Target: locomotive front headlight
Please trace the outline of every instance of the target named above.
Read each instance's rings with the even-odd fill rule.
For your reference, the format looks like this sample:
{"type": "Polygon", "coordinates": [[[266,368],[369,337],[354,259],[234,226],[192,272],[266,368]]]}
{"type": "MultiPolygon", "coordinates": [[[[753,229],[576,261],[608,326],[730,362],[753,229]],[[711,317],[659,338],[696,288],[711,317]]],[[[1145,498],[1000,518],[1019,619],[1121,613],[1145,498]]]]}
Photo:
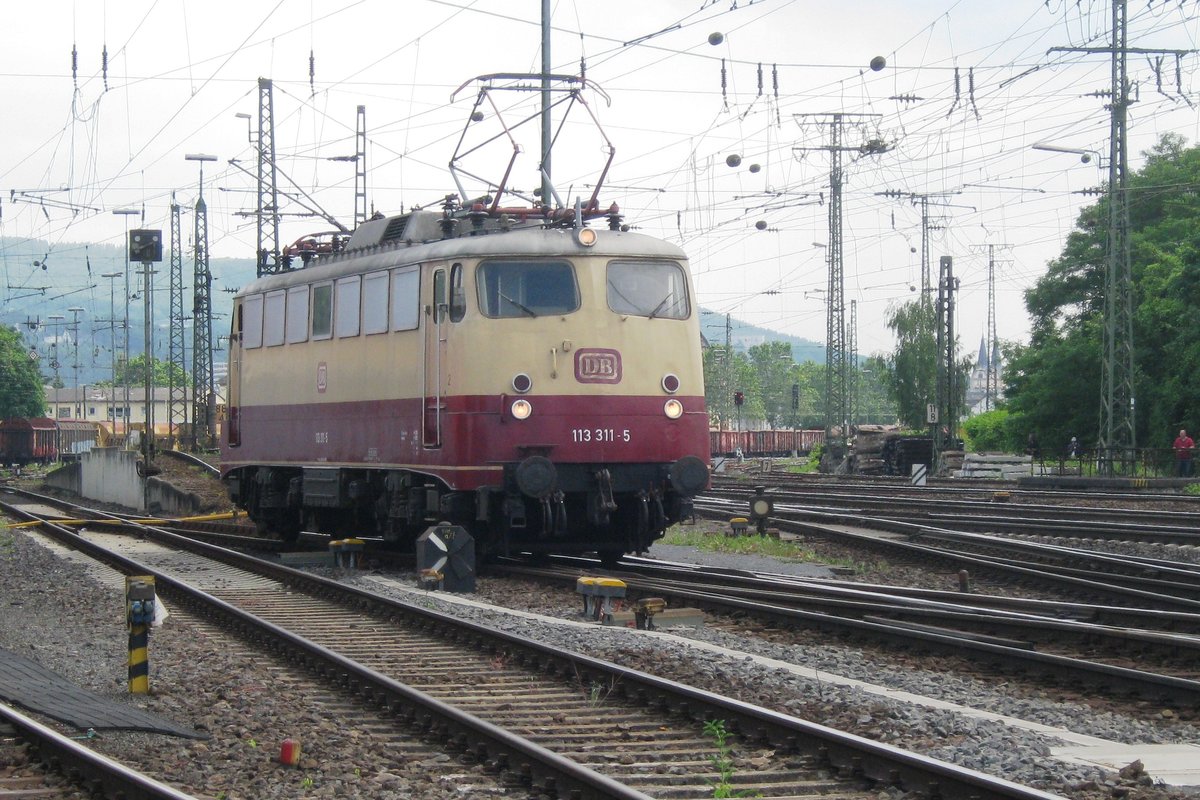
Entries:
{"type": "Polygon", "coordinates": [[[522,399],[518,399],[512,403],[511,408],[512,415],[515,419],[522,420],[527,419],[532,413],[532,405],[528,400],[522,399]]]}
{"type": "Polygon", "coordinates": [[[518,393],[523,394],[529,392],[532,386],[532,381],[529,375],[524,373],[519,373],[513,377],[511,384],[513,389],[518,393]]]}
{"type": "Polygon", "coordinates": [[[678,399],[672,398],[667,401],[664,405],[664,414],[670,419],[679,419],[683,414],[684,410],[683,405],[678,399]]]}
{"type": "Polygon", "coordinates": [[[664,391],[669,394],[674,394],[680,389],[680,380],[676,374],[668,373],[662,378],[661,385],[664,391]]]}
{"type": "Polygon", "coordinates": [[[597,240],[597,234],[596,229],[580,227],[575,230],[575,236],[577,243],[585,247],[590,247],[594,246],[597,240]]]}

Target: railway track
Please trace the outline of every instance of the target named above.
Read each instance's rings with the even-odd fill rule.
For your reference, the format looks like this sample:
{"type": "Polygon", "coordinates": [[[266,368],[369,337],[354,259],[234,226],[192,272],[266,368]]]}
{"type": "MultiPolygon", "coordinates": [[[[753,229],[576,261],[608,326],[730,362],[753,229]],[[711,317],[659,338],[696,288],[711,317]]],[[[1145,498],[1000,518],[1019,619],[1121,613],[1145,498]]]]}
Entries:
{"type": "Polygon", "coordinates": [[[738,475],[714,474],[712,484],[714,488],[766,484],[791,491],[811,493],[854,495],[877,497],[885,495],[902,498],[951,498],[991,502],[996,492],[1006,493],[1013,504],[1038,503],[1059,506],[1072,502],[1087,506],[1115,506],[1129,508],[1144,506],[1149,510],[1167,504],[1181,511],[1200,511],[1200,498],[1176,492],[1155,491],[1150,488],[1136,490],[1036,488],[1011,480],[929,478],[925,486],[913,486],[908,477],[895,477],[806,474],[773,471],[768,463],[767,469],[738,475]]]}
{"type": "Polygon", "coordinates": [[[73,800],[84,797],[118,800],[197,800],[193,797],[154,780],[134,769],[107,758],[29,717],[8,704],[0,703],[0,798],[50,800],[73,800]]]}
{"type": "MultiPolygon", "coordinates": [[[[1010,538],[989,536],[849,512],[777,504],[770,524],[784,532],[818,537],[926,565],[936,564],[953,571],[965,570],[974,575],[988,574],[1019,582],[1046,586],[1092,602],[1139,606],[1174,611],[1200,611],[1200,566],[1183,562],[1115,555],[1010,538]]],[[[710,519],[726,520],[745,511],[748,492],[738,497],[708,498],[696,504],[698,514],[710,519]]]]}
{"type": "MultiPolygon", "coordinates": [[[[755,482],[769,485],[775,502],[833,512],[879,515],[897,521],[948,526],[961,530],[1196,546],[1200,545],[1200,504],[1185,496],[1155,496],[1154,503],[1171,501],[1196,510],[1166,510],[1144,507],[1148,500],[1124,494],[1088,497],[1089,501],[1126,502],[1133,507],[1087,506],[1027,502],[1033,499],[1048,499],[1048,493],[1029,493],[1024,490],[985,490],[974,488],[904,488],[889,486],[866,492],[863,487],[827,486],[770,474],[755,482]]],[[[745,497],[748,490],[745,481],[714,479],[712,491],[706,497],[745,497]]]]}
{"type": "Polygon", "coordinates": [[[764,797],[798,797],[832,793],[847,797],[873,797],[879,782],[942,798],[1048,798],[1044,793],[611,664],[550,648],[290,569],[151,530],[134,537],[103,532],[90,525],[84,536],[62,530],[56,535],[123,569],[154,573],[161,589],[203,614],[228,620],[246,635],[304,664],[408,723],[451,742],[454,748],[517,773],[530,785],[566,797],[712,797],[714,756],[722,753],[704,733],[704,723],[728,725],[740,752],[752,753],[753,765],[738,770],[732,789],[758,792],[764,797]],[[222,564],[201,569],[200,559],[218,559],[222,564]],[[99,540],[127,554],[106,554],[99,540]],[[186,584],[168,572],[187,572],[186,584]]]}
{"type": "MultiPolygon", "coordinates": [[[[966,658],[985,672],[1037,676],[1055,683],[1186,708],[1200,708],[1200,675],[1194,667],[1200,652],[1200,636],[1137,628],[1108,626],[1060,615],[1083,616],[1087,607],[1032,603],[1026,610],[1001,609],[986,602],[975,606],[969,594],[955,600],[886,594],[886,587],[838,585],[774,575],[753,576],[628,558],[619,571],[608,573],[625,581],[632,597],[663,597],[674,607],[694,606],[724,614],[767,621],[789,630],[801,628],[840,639],[850,637],[916,652],[934,652],[966,658]]],[[[532,566],[508,561],[496,568],[509,575],[573,586],[581,572],[594,575],[602,565],[586,559],[556,558],[553,566],[532,566]]],[[[1196,629],[1200,615],[1173,615],[1175,623],[1196,629]]],[[[1154,612],[1133,613],[1129,615],[1164,623],[1154,612]]]]}

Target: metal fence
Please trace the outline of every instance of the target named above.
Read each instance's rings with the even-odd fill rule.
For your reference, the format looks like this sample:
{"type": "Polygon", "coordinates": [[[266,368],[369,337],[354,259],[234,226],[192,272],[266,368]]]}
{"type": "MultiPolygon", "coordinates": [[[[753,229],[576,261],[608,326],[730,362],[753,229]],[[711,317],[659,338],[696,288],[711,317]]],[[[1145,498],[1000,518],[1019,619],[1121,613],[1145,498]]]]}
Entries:
{"type": "Polygon", "coordinates": [[[1182,477],[1194,477],[1194,463],[1189,459],[1190,469],[1184,474],[1173,448],[1097,448],[1081,451],[1073,456],[1065,454],[1057,459],[1043,457],[1035,458],[1035,462],[1041,465],[1045,472],[1053,474],[1095,477],[1171,478],[1182,477]]]}

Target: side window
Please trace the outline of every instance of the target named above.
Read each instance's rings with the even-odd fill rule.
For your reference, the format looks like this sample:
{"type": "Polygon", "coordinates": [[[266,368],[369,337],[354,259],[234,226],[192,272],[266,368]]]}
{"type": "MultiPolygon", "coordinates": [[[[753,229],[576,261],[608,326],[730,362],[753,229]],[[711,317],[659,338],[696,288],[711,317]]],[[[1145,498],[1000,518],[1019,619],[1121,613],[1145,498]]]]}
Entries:
{"type": "Polygon", "coordinates": [[[263,344],[267,346],[278,346],[284,344],[285,304],[286,292],[283,290],[266,293],[265,300],[263,340],[263,344]]]}
{"type": "Polygon", "coordinates": [[[388,272],[378,272],[363,276],[362,282],[362,328],[364,334],[376,334],[388,332],[388,272]]]}
{"type": "Polygon", "coordinates": [[[391,331],[415,330],[419,326],[420,292],[420,276],[419,267],[413,266],[393,270],[391,285],[391,331]]]}
{"type": "Polygon", "coordinates": [[[309,309],[309,286],[297,286],[288,290],[287,295],[286,324],[286,343],[298,343],[306,341],[308,337],[309,309]]]}
{"type": "Polygon", "coordinates": [[[244,297],[242,302],[243,348],[257,348],[262,346],[263,320],[263,298],[261,294],[244,297]]]}
{"type": "Polygon", "coordinates": [[[343,338],[357,336],[359,332],[360,322],[360,308],[361,298],[360,293],[361,279],[358,275],[337,280],[335,298],[336,302],[335,315],[335,325],[337,338],[343,338]]]}
{"type": "Polygon", "coordinates": [[[451,269],[450,280],[449,316],[451,322],[459,322],[464,318],[466,310],[466,302],[465,291],[463,287],[463,264],[454,262],[451,269]]]}
{"type": "Polygon", "coordinates": [[[312,287],[312,313],[311,330],[313,339],[328,339],[332,336],[333,294],[333,288],[332,283],[317,284],[312,287]]]}
{"type": "Polygon", "coordinates": [[[433,284],[434,322],[441,322],[444,318],[446,307],[446,275],[444,269],[437,269],[434,273],[433,284]]]}

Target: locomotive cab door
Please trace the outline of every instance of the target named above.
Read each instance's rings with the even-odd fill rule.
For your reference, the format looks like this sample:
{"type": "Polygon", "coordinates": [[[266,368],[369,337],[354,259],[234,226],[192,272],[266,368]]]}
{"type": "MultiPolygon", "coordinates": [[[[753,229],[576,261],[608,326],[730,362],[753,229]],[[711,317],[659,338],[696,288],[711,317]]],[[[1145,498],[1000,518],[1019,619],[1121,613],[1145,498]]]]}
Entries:
{"type": "MultiPolygon", "coordinates": [[[[227,434],[227,446],[238,447],[241,443],[241,421],[240,417],[241,397],[241,348],[243,317],[243,307],[239,302],[235,307],[230,337],[228,344],[229,348],[227,414],[226,428],[227,434]]],[[[176,435],[173,425],[174,420],[169,420],[172,436],[176,435]]]]}
{"type": "Polygon", "coordinates": [[[442,416],[444,411],[443,394],[443,359],[448,313],[446,269],[442,265],[433,269],[427,302],[424,308],[425,319],[424,346],[422,424],[422,445],[427,448],[439,448],[442,444],[442,416]]]}

